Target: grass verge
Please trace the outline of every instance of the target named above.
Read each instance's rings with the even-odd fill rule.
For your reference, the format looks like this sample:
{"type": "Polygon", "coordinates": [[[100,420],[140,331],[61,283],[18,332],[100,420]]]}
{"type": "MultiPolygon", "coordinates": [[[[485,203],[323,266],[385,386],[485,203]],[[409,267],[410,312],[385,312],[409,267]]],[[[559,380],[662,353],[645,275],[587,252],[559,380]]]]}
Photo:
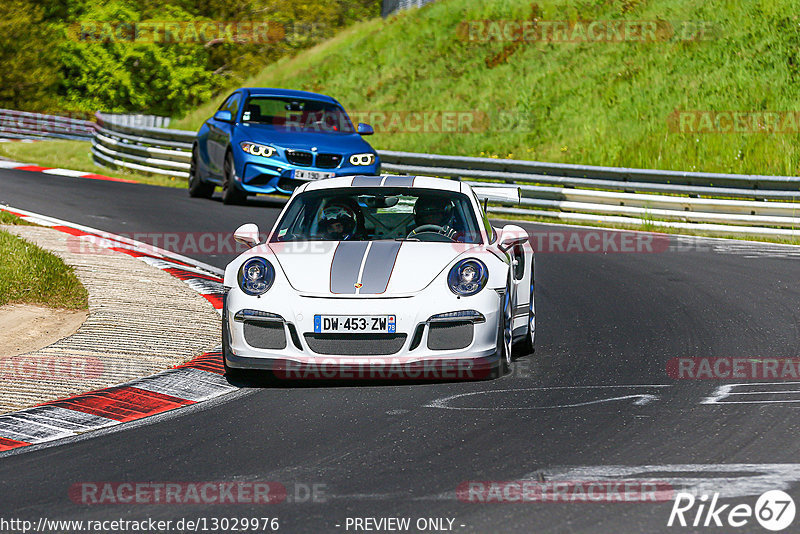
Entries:
{"type": "Polygon", "coordinates": [[[34,164],[47,167],[54,167],[82,171],[135,181],[141,183],[153,185],[182,188],[186,188],[186,179],[159,175],[149,175],[136,173],[122,169],[112,169],[95,165],[92,158],[89,141],[56,140],[27,143],[16,142],[0,144],[0,155],[14,161],[34,164]]]}
{"type": "Polygon", "coordinates": [[[27,226],[35,226],[35,225],[16,216],[12,214],[5,211],[0,211],[0,224],[12,225],[27,226]]]}
{"type": "MultiPolygon", "coordinates": [[[[72,267],[65,264],[61,258],[27,241],[0,229],[0,305],[15,303],[37,304],[53,308],[76,309],[88,309],[88,293],[76,276],[72,267]]],[[[4,224],[26,224],[19,219],[1,211],[0,218],[4,224]],[[21,222],[14,223],[12,217],[21,222]]]]}
{"type": "MultiPolygon", "coordinates": [[[[735,0],[630,0],[612,1],[558,0],[500,0],[492,2],[440,0],[425,7],[358,24],[316,47],[276,62],[243,85],[304,89],[333,95],[358,119],[364,116],[377,128],[371,143],[381,149],[642,168],[800,176],[800,83],[800,34],[796,4],[793,0],[742,2],[735,0]],[[536,20],[538,25],[582,21],[601,21],[605,27],[643,20],[658,24],[658,39],[595,39],[575,37],[508,41],[501,28],[536,20]],[[477,128],[458,131],[424,127],[404,121],[410,113],[474,111],[477,128]],[[744,112],[741,125],[723,121],[715,112],[744,112]],[[766,120],[782,112],[779,128],[766,120]],[[377,118],[367,112],[398,112],[377,118]]],[[[172,124],[176,128],[195,129],[216,110],[224,94],[172,124]]]]}

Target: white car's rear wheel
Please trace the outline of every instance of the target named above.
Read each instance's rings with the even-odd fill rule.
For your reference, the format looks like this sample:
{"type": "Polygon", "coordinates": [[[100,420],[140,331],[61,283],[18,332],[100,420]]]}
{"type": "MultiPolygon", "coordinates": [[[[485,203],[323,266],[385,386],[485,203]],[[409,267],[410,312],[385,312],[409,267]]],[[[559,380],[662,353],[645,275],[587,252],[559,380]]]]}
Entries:
{"type": "Polygon", "coordinates": [[[534,275],[534,261],[532,258],[531,263],[531,280],[528,318],[526,335],[520,343],[518,347],[519,349],[518,354],[523,355],[532,354],[535,350],[535,301],[534,296],[535,292],[534,275]]]}

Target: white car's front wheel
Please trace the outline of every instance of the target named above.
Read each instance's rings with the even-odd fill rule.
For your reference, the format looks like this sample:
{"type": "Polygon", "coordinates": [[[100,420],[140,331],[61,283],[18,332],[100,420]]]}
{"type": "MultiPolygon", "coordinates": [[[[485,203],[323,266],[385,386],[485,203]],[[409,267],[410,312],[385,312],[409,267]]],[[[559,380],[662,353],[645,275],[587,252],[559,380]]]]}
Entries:
{"type": "Polygon", "coordinates": [[[497,340],[497,350],[498,360],[497,372],[498,376],[502,376],[508,373],[511,365],[513,333],[511,328],[513,317],[512,318],[513,308],[510,287],[507,287],[502,298],[499,313],[497,340]]]}
{"type": "Polygon", "coordinates": [[[230,343],[230,338],[228,322],[227,296],[223,296],[222,323],[222,354],[225,373],[226,378],[230,381],[239,381],[244,378],[245,372],[242,370],[229,367],[227,361],[229,354],[231,354],[230,343]]]}

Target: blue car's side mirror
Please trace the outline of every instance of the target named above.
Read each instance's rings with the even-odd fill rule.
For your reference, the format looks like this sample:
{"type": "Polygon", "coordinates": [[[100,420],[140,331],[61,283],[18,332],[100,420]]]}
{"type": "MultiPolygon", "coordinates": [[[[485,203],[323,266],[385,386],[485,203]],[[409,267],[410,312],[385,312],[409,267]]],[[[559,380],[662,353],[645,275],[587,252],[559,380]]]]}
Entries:
{"type": "Polygon", "coordinates": [[[220,121],[228,122],[232,122],[233,118],[232,117],[232,113],[228,110],[218,110],[214,115],[214,119],[220,121]]]}
{"type": "Polygon", "coordinates": [[[362,123],[358,123],[357,128],[357,133],[363,136],[364,135],[372,135],[374,134],[374,130],[372,126],[368,124],[362,123]]]}

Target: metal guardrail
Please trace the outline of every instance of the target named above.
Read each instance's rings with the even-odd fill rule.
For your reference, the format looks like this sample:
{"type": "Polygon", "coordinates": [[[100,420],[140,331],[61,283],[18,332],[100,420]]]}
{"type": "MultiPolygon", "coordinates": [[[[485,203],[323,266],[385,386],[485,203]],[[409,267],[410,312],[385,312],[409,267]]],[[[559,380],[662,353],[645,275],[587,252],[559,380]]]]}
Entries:
{"type": "Polygon", "coordinates": [[[142,128],[168,128],[171,121],[170,117],[152,115],[138,114],[103,113],[103,116],[113,121],[118,124],[142,128]]]}
{"type": "MultiPolygon", "coordinates": [[[[402,174],[437,176],[484,184],[488,181],[520,188],[523,197],[519,205],[492,205],[488,211],[498,215],[532,215],[555,220],[617,224],[626,223],[755,235],[800,236],[800,177],[722,174],[605,167],[386,151],[379,151],[383,171],[402,174]]],[[[195,132],[150,127],[143,128],[119,123],[112,117],[97,113],[97,126],[92,142],[92,152],[98,164],[123,167],[138,171],[187,178],[195,132]]]]}
{"type": "Polygon", "coordinates": [[[435,0],[383,0],[381,10],[381,16],[385,18],[391,14],[401,10],[421,7],[435,0]]]}
{"type": "Polygon", "coordinates": [[[164,175],[181,178],[188,178],[190,165],[192,144],[195,138],[195,132],[169,129],[158,127],[141,127],[112,115],[96,113],[97,124],[92,140],[91,151],[96,164],[108,167],[120,167],[144,173],[164,175]]]}
{"type": "Polygon", "coordinates": [[[383,171],[405,174],[447,177],[474,183],[493,182],[512,185],[521,189],[522,199],[519,206],[491,206],[489,212],[510,215],[533,215],[556,220],[619,224],[626,223],[742,234],[800,237],[800,177],[725,174],[605,167],[400,152],[379,150],[383,171]]]}
{"type": "Polygon", "coordinates": [[[76,140],[86,140],[92,137],[94,126],[92,121],[67,117],[4,109],[0,109],[0,138],[27,139],[54,138],[76,140]]]}

